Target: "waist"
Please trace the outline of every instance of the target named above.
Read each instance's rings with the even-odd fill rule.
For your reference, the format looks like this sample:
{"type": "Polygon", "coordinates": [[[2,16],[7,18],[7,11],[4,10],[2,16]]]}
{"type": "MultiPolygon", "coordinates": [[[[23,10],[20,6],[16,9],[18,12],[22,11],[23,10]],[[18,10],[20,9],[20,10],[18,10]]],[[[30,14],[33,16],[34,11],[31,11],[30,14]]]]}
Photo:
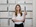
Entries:
{"type": "Polygon", "coordinates": [[[20,24],[24,22],[22,22],[15,22],[15,24],[20,24]]]}

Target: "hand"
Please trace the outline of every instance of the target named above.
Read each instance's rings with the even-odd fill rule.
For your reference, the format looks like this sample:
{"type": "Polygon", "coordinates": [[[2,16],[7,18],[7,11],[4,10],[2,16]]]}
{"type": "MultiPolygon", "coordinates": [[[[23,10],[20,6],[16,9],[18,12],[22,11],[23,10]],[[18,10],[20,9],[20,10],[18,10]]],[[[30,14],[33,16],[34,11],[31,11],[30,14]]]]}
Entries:
{"type": "Polygon", "coordinates": [[[25,15],[27,15],[27,12],[24,12],[25,15]]]}
{"type": "Polygon", "coordinates": [[[22,22],[25,22],[25,18],[24,21],[22,22]]]}

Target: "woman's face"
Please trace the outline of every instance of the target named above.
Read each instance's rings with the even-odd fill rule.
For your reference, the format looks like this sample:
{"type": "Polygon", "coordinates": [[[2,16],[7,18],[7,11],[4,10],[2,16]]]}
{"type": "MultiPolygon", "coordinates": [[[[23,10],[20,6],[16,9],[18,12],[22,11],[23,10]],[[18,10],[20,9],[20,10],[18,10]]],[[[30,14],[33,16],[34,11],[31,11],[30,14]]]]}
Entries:
{"type": "Polygon", "coordinates": [[[16,8],[18,12],[20,8],[20,7],[18,5],[16,8]]]}

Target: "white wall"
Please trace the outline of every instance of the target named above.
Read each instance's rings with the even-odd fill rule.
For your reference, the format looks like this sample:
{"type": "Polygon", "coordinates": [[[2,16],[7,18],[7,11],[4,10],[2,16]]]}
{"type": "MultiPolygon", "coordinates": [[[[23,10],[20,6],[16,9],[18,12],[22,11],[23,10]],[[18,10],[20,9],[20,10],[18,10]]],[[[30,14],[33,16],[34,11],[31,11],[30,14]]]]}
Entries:
{"type": "MultiPolygon", "coordinates": [[[[13,11],[15,11],[15,6],[16,4],[20,4],[21,8],[22,11],[24,11],[25,8],[23,7],[26,7],[27,13],[25,21],[25,27],[33,27],[31,26],[36,27],[36,21],[35,23],[36,18],[35,14],[36,15],[35,11],[36,11],[35,3],[36,1],[34,0],[0,0],[0,25],[3,26],[9,26],[14,27],[14,23],[10,20],[12,19],[9,19],[9,17],[12,18],[12,14],[15,12],[12,12],[13,11]],[[11,12],[9,12],[8,11],[9,8],[9,11],[11,11],[11,12]]],[[[23,12],[22,12],[22,13],[23,13],[23,12]]]]}
{"type": "Polygon", "coordinates": [[[33,0],[33,27],[36,27],[36,0],[33,0]]]}

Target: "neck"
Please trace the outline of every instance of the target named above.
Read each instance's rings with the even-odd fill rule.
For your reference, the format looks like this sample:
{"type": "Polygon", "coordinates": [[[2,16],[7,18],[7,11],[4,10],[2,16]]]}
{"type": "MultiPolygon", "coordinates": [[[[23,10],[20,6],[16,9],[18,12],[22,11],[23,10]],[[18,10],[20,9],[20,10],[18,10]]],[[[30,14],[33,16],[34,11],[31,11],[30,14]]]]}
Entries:
{"type": "Polygon", "coordinates": [[[17,11],[17,15],[19,12],[20,11],[17,11]]]}

